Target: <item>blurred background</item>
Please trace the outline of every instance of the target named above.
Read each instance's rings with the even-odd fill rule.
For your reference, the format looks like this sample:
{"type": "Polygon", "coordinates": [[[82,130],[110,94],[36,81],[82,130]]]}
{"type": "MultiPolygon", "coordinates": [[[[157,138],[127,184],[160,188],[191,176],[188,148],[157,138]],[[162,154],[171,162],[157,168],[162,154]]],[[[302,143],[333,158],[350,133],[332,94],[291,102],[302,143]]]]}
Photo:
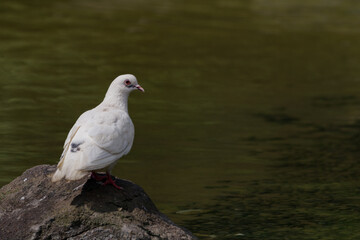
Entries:
{"type": "Polygon", "coordinates": [[[142,186],[162,212],[169,216],[174,222],[189,229],[201,239],[360,239],[360,147],[360,2],[353,0],[172,0],[74,0],[54,1],[0,0],[0,186],[7,184],[28,168],[41,164],[56,164],[62,151],[62,146],[68,132],[80,114],[101,102],[111,81],[120,74],[133,73],[147,92],[133,92],[129,100],[129,111],[135,125],[136,135],[131,153],[119,161],[112,174],[130,180],[142,186]]]}

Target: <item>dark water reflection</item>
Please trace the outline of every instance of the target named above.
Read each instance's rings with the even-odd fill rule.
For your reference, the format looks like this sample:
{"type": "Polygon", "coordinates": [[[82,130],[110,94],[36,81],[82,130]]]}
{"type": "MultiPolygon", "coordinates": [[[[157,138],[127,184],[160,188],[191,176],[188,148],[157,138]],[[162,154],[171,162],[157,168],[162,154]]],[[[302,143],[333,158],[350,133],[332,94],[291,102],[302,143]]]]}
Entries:
{"type": "Polygon", "coordinates": [[[250,239],[357,239],[360,235],[358,229],[360,220],[359,189],[359,175],[358,160],[360,156],[360,137],[359,133],[360,127],[359,122],[351,125],[319,126],[308,124],[309,131],[286,138],[266,139],[250,139],[260,144],[272,146],[258,156],[271,159],[270,176],[249,181],[221,181],[213,185],[214,189],[221,189],[222,194],[216,198],[217,203],[206,206],[190,205],[194,209],[204,209],[199,212],[192,212],[185,221],[189,225],[194,226],[195,232],[202,232],[205,239],[218,237],[222,239],[235,239],[239,238],[250,239]],[[209,229],[213,229],[212,235],[207,234],[209,229]],[[227,186],[237,186],[237,188],[227,186]]]}
{"type": "Polygon", "coordinates": [[[134,73],[146,91],[144,95],[135,93],[131,96],[129,109],[136,127],[136,138],[131,154],[121,161],[113,172],[117,176],[132,180],[144,187],[160,209],[174,220],[205,239],[359,239],[359,159],[360,59],[360,4],[356,1],[314,1],[282,0],[270,2],[262,0],[234,1],[111,1],[14,1],[2,0],[0,4],[0,165],[0,185],[4,185],[31,166],[46,163],[55,164],[58,160],[63,142],[70,127],[81,113],[99,103],[112,79],[120,73],[134,73]]]}

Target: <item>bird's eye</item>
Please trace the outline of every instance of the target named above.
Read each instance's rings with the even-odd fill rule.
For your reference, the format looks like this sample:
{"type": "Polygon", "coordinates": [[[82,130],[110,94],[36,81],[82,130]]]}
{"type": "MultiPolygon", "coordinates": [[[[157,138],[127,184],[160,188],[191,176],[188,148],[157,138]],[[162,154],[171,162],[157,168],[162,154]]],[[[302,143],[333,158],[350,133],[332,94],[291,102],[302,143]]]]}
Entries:
{"type": "Polygon", "coordinates": [[[126,86],[127,84],[127,86],[131,84],[131,82],[129,80],[125,80],[124,82],[126,86]]]}

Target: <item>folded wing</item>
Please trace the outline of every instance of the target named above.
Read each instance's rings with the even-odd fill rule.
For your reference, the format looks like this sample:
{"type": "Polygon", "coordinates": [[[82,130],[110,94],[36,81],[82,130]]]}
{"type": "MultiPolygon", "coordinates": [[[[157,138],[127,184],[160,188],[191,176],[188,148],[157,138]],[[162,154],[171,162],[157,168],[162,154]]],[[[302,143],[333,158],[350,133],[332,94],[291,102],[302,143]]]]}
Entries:
{"type": "Polygon", "coordinates": [[[72,180],[78,179],[86,175],[88,171],[93,171],[105,168],[113,164],[121,157],[130,151],[134,137],[134,127],[130,118],[126,113],[120,114],[111,114],[107,113],[106,115],[98,114],[83,122],[78,120],[72,128],[64,145],[64,151],[62,155],[62,158],[58,165],[58,170],[61,170],[63,176],[57,176],[72,180]]]}

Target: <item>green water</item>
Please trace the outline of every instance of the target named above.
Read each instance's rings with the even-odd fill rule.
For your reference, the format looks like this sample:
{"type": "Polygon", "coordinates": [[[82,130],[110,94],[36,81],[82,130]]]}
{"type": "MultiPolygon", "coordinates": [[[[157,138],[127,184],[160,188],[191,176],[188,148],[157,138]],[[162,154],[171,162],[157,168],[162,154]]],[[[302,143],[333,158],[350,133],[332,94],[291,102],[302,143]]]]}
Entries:
{"type": "Polygon", "coordinates": [[[130,98],[129,111],[137,130],[132,152],[119,162],[112,173],[118,177],[129,179],[143,187],[158,207],[174,221],[190,230],[201,239],[360,239],[360,12],[360,2],[348,0],[311,1],[287,0],[159,1],[114,1],[77,0],[73,1],[21,1],[1,0],[0,8],[0,186],[5,185],[31,166],[57,163],[68,131],[81,113],[95,106],[101,101],[110,82],[119,74],[133,73],[146,91],[145,95],[135,91],[130,98]]]}

